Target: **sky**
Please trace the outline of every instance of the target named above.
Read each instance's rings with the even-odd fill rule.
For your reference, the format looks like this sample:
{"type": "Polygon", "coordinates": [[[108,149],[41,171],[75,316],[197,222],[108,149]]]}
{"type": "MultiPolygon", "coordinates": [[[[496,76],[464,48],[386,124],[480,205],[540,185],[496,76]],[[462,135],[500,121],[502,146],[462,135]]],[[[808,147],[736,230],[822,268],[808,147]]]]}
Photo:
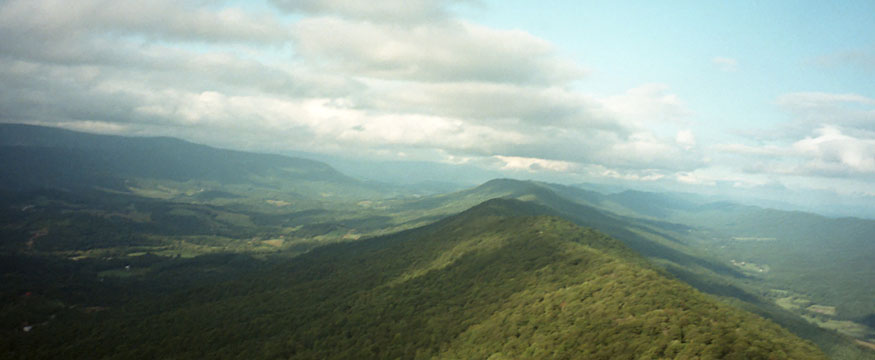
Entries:
{"type": "Polygon", "coordinates": [[[875,214],[875,1],[662,1],[321,0],[214,1],[210,0],[0,0],[0,122],[37,124],[107,134],[173,136],[209,145],[264,152],[310,154],[360,161],[412,161],[470,168],[512,177],[564,182],[618,183],[632,187],[748,197],[847,214],[875,214]]]}

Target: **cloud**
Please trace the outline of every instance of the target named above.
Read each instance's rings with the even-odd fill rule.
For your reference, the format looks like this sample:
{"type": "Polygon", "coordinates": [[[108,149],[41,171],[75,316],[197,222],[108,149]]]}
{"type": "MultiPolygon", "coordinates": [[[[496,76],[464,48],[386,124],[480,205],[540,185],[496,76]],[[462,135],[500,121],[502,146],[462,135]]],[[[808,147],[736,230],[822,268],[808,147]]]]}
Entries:
{"type": "Polygon", "coordinates": [[[701,185],[714,186],[718,183],[715,180],[707,178],[693,172],[680,172],[675,175],[676,180],[681,183],[691,185],[701,185]]]}
{"type": "Polygon", "coordinates": [[[652,182],[661,180],[666,178],[666,175],[660,171],[651,169],[635,170],[619,170],[596,164],[585,166],[585,169],[581,172],[586,174],[590,177],[599,178],[607,178],[615,180],[638,182],[652,182]]]}
{"type": "Polygon", "coordinates": [[[691,150],[696,144],[695,136],[691,130],[682,130],[677,133],[675,138],[675,142],[686,150],[691,150]]]}
{"type": "Polygon", "coordinates": [[[61,122],[46,124],[45,125],[55,126],[72,130],[84,132],[104,134],[122,134],[130,130],[127,126],[120,124],[95,121],[74,121],[72,122],[61,122]]]}
{"type": "Polygon", "coordinates": [[[787,148],[774,145],[755,146],[735,143],[729,144],[718,144],[713,146],[712,148],[717,151],[751,156],[764,156],[769,157],[784,156],[788,156],[792,155],[792,151],[787,148]]]}
{"type": "Polygon", "coordinates": [[[611,96],[600,100],[606,112],[605,116],[611,116],[616,118],[629,126],[641,129],[651,128],[666,124],[686,124],[687,118],[693,113],[686,106],[679,96],[670,92],[669,86],[665,84],[652,83],[642,85],[628,90],[622,95],[611,96]]]}
{"type": "Polygon", "coordinates": [[[412,26],[400,26],[348,20],[331,17],[302,19],[295,27],[296,52],[311,64],[320,65],[324,70],[377,79],[435,82],[486,82],[532,84],[563,84],[578,78],[584,72],[577,65],[558,56],[550,43],[522,31],[514,30],[498,30],[462,21],[417,24],[412,26]]]}
{"type": "Polygon", "coordinates": [[[856,137],[846,134],[836,126],[825,125],[812,131],[809,135],[784,146],[776,145],[753,146],[738,144],[732,144],[717,146],[717,150],[741,155],[748,160],[745,168],[747,172],[799,176],[850,177],[872,177],[875,173],[875,136],[856,137]]]}
{"type": "Polygon", "coordinates": [[[833,198],[838,199],[842,196],[859,197],[875,180],[875,129],[872,124],[875,119],[875,99],[855,93],[797,92],[780,96],[775,103],[791,116],[791,120],[772,129],[758,130],[762,134],[771,134],[753,139],[749,137],[738,141],[711,146],[708,153],[717,160],[713,161],[726,170],[708,177],[720,183],[727,182],[734,184],[733,188],[748,190],[755,189],[751,194],[784,201],[781,194],[786,198],[791,192],[764,187],[768,184],[779,185],[808,194],[815,188],[833,194],[833,198]]]}
{"type": "Polygon", "coordinates": [[[583,67],[562,56],[550,42],[520,30],[497,29],[453,18],[449,9],[463,2],[405,2],[414,15],[405,20],[380,20],[392,14],[381,3],[368,8],[365,3],[300,1],[278,3],[301,18],[258,13],[232,2],[202,0],[141,2],[85,0],[73,3],[48,0],[10,0],[1,4],[0,38],[0,104],[0,122],[22,122],[109,133],[176,136],[213,145],[264,151],[303,151],[389,158],[401,156],[414,160],[458,159],[516,171],[581,173],[642,181],[669,178],[674,171],[692,171],[703,165],[702,154],[688,125],[691,112],[666,84],[645,84],[614,96],[602,97],[579,92],[577,82],[585,79],[583,67]]]}
{"type": "Polygon", "coordinates": [[[203,1],[184,1],[156,0],[147,2],[130,0],[78,0],[74,2],[59,0],[8,0],[0,8],[0,23],[4,32],[23,34],[30,40],[54,40],[75,38],[87,33],[104,32],[121,35],[136,34],[165,39],[219,42],[262,42],[285,41],[288,37],[287,31],[274,16],[267,14],[251,14],[237,8],[225,8],[214,10],[202,5],[203,1]]]}
{"type": "Polygon", "coordinates": [[[286,149],[317,151],[368,151],[402,147],[433,148],[476,153],[490,153],[497,147],[525,143],[529,137],[515,132],[467,123],[458,119],[416,114],[372,114],[367,111],[348,108],[328,98],[288,98],[273,94],[231,95],[214,91],[190,91],[178,88],[151,89],[140,84],[114,80],[106,80],[84,91],[72,88],[47,106],[28,107],[39,112],[23,112],[14,116],[3,114],[4,118],[17,117],[28,121],[50,119],[72,126],[72,120],[79,120],[83,126],[94,122],[111,123],[142,128],[165,128],[158,132],[163,135],[176,132],[179,128],[208,129],[216,133],[232,133],[240,137],[233,145],[258,141],[284,143],[286,149]]]}
{"type": "Polygon", "coordinates": [[[684,145],[678,144],[670,138],[661,138],[651,132],[641,132],[633,134],[626,138],[616,140],[608,146],[594,150],[596,159],[600,159],[599,163],[622,169],[655,169],[677,171],[689,171],[704,165],[704,161],[701,154],[696,151],[688,151],[684,145]]]}
{"type": "Polygon", "coordinates": [[[380,22],[418,23],[438,19],[445,19],[449,17],[449,8],[457,4],[476,3],[472,0],[387,0],[377,1],[355,0],[271,0],[275,5],[285,11],[319,15],[337,15],[347,18],[380,22]]]}
{"type": "Polygon", "coordinates": [[[809,159],[800,170],[806,172],[830,175],[863,174],[875,174],[875,138],[862,139],[846,135],[838,128],[830,126],[824,126],[816,131],[815,136],[805,138],[794,143],[792,147],[795,151],[809,159]]]}
{"type": "Polygon", "coordinates": [[[480,82],[442,83],[429,83],[392,82],[373,85],[366,99],[358,101],[361,106],[382,111],[404,113],[420,113],[461,118],[469,122],[502,127],[549,127],[599,129],[618,132],[625,132],[625,128],[619,125],[614,118],[598,113],[601,105],[599,100],[559,87],[480,82]]]}
{"type": "Polygon", "coordinates": [[[834,105],[846,103],[857,103],[871,105],[875,105],[875,99],[852,93],[840,94],[817,92],[802,92],[800,93],[794,93],[783,95],[777,100],[779,104],[793,108],[816,108],[828,105],[834,105]]]}
{"type": "Polygon", "coordinates": [[[718,67],[721,71],[728,72],[734,72],[738,70],[738,62],[736,59],[727,57],[715,57],[711,59],[712,64],[718,67]]]}
{"type": "Polygon", "coordinates": [[[501,169],[504,170],[522,170],[532,172],[540,171],[544,170],[556,172],[567,172],[575,168],[575,164],[568,162],[543,159],[522,157],[504,156],[497,155],[495,158],[501,160],[504,164],[501,169]]]}
{"type": "Polygon", "coordinates": [[[875,131],[875,99],[861,95],[852,93],[841,94],[818,92],[801,92],[782,95],[777,99],[777,104],[793,115],[795,121],[790,125],[804,131],[814,127],[830,124],[842,127],[849,131],[875,131]]]}

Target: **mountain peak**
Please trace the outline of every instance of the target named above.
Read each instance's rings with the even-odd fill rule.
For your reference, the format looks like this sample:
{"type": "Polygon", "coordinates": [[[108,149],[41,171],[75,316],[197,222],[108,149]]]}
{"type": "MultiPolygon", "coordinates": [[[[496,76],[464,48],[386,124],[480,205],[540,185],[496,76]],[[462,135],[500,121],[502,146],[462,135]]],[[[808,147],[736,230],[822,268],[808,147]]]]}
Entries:
{"type": "Polygon", "coordinates": [[[541,205],[530,202],[509,198],[494,198],[485,201],[461,213],[456,216],[499,216],[508,217],[527,216],[550,215],[554,215],[555,211],[541,205]]]}

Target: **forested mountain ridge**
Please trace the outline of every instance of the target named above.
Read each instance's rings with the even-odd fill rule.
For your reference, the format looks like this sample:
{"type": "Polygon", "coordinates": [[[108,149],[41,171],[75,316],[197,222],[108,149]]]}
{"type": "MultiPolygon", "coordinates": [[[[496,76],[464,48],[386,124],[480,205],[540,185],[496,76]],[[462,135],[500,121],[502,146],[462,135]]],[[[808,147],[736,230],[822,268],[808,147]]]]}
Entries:
{"type": "Polygon", "coordinates": [[[254,188],[292,193],[299,197],[319,199],[321,194],[329,193],[348,200],[358,198],[380,198],[382,194],[378,188],[348,177],[323,162],[272,154],[263,154],[215,148],[168,137],[131,137],[90,134],[54,128],[16,124],[0,124],[0,166],[7,170],[0,177],[0,188],[18,191],[52,188],[77,190],[99,188],[120,191],[165,192],[172,196],[187,192],[191,194],[215,188],[224,191],[235,186],[246,190],[254,188]]]}
{"type": "Polygon", "coordinates": [[[793,311],[812,323],[862,339],[875,340],[875,288],[875,248],[875,220],[849,217],[835,218],[804,212],[769,209],[720,201],[710,201],[705,198],[687,194],[655,193],[626,191],[621,193],[586,197],[582,202],[641,221],[661,221],[687,226],[687,243],[709,253],[760,283],[770,299],[783,308],[793,311]]]}
{"type": "Polygon", "coordinates": [[[677,358],[820,359],[825,357],[813,346],[767,320],[720,303],[675,280],[668,279],[619,242],[600,233],[549,215],[552,211],[533,204],[510,200],[492,200],[465,212],[425,227],[353,243],[324,246],[265,272],[209,288],[178,293],[165,300],[145,301],[41,329],[25,341],[23,349],[38,358],[50,358],[63,354],[67,358],[205,358],[297,358],[301,359],[398,358],[496,359],[507,358],[677,358]]]}
{"type": "Polygon", "coordinates": [[[871,246],[875,246],[869,235],[875,232],[875,221],[854,218],[834,219],[807,213],[772,210],[724,202],[715,202],[695,195],[633,191],[611,194],[604,194],[575,187],[540,182],[496,179],[475,188],[411,202],[408,206],[455,211],[464,206],[493,197],[521,199],[541,204],[579,225],[589,226],[609,234],[701,291],[742,302],[744,307],[773,319],[816,342],[835,358],[872,359],[875,355],[834,332],[873,342],[875,336],[871,328],[873,287],[860,285],[875,283],[871,246]]]}

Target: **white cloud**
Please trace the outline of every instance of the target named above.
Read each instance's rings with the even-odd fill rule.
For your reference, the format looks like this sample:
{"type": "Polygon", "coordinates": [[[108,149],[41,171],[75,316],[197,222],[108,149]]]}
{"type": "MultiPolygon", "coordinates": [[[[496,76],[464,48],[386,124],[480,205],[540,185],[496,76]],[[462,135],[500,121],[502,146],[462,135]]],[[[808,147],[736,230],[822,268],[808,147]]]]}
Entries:
{"type": "Polygon", "coordinates": [[[322,65],[326,71],[338,71],[355,76],[381,79],[438,82],[477,82],[561,84],[576,79],[583,71],[575,64],[558,56],[550,43],[522,31],[514,30],[499,30],[461,21],[419,24],[406,26],[347,20],[339,18],[321,17],[304,19],[295,26],[296,52],[315,65],[322,65]]]}
{"type": "Polygon", "coordinates": [[[73,122],[65,122],[51,123],[47,125],[60,127],[83,132],[106,134],[120,134],[124,133],[128,130],[127,126],[121,124],[95,121],[75,121],[73,122]]]}
{"type": "Polygon", "coordinates": [[[590,165],[585,167],[585,171],[581,171],[590,177],[601,178],[607,178],[617,180],[640,182],[654,182],[666,178],[665,172],[651,169],[639,170],[622,170],[610,168],[602,165],[590,165]]]}
{"type": "Polygon", "coordinates": [[[559,172],[566,172],[570,171],[576,167],[575,164],[568,162],[534,158],[496,155],[495,157],[503,162],[502,170],[522,170],[532,172],[544,170],[559,172]]]}
{"type": "Polygon", "coordinates": [[[675,138],[675,142],[686,150],[691,150],[696,145],[695,134],[690,130],[682,130],[677,132],[677,134],[675,138]]]}
{"type": "Polygon", "coordinates": [[[792,148],[799,153],[810,159],[801,170],[819,173],[824,173],[829,175],[836,174],[858,173],[875,174],[875,138],[863,139],[853,137],[843,134],[840,129],[830,126],[824,126],[816,131],[816,137],[807,137],[794,143],[792,148]]]}
{"type": "Polygon", "coordinates": [[[736,59],[727,57],[715,57],[710,61],[722,71],[727,72],[732,72],[737,71],[738,67],[738,62],[736,59]]]}
{"type": "Polygon", "coordinates": [[[290,20],[249,11],[224,1],[147,2],[83,0],[72,5],[51,0],[9,1],[0,5],[0,16],[11,21],[0,25],[0,44],[0,114],[1,120],[45,124],[103,132],[178,136],[215,145],[274,151],[293,150],[345,154],[400,156],[421,160],[456,159],[467,162],[501,161],[506,170],[565,172],[584,171],[599,176],[646,181],[662,179],[677,171],[692,171],[703,164],[693,133],[685,130],[691,110],[664,84],[647,84],[610,98],[587,95],[575,90],[583,68],[560,55],[550,42],[519,30],[496,29],[456,19],[446,10],[458,2],[410,2],[414,16],[408,21],[380,21],[386,10],[366,8],[365,3],[300,1],[283,4],[304,17],[290,20]],[[292,47],[282,47],[288,33],[292,47]]]}
{"type": "Polygon", "coordinates": [[[625,94],[608,97],[601,101],[609,116],[613,116],[630,126],[643,129],[652,128],[665,124],[684,124],[692,113],[678,95],[670,92],[670,88],[665,84],[652,84],[643,85],[630,89],[625,94]]]}
{"type": "Polygon", "coordinates": [[[599,100],[563,88],[546,86],[530,86],[514,84],[479,82],[445,83],[425,83],[395,82],[374,84],[369,82],[372,86],[367,98],[359,101],[359,105],[382,111],[406,113],[421,113],[462,118],[469,122],[497,126],[522,127],[524,126],[599,129],[621,132],[626,131],[614,119],[604,114],[598,114],[599,100]]]}
{"type": "Polygon", "coordinates": [[[805,137],[783,146],[773,144],[756,146],[737,144],[718,145],[715,150],[741,155],[746,161],[745,169],[749,172],[799,176],[823,176],[827,177],[868,176],[875,175],[875,137],[856,137],[846,134],[837,126],[821,126],[805,137]]]}
{"type": "Polygon", "coordinates": [[[289,99],[270,95],[230,95],[212,91],[187,92],[170,89],[156,92],[132,87],[127,84],[105,83],[100,89],[107,94],[136,98],[136,107],[130,109],[132,117],[152,119],[152,123],[161,123],[174,126],[212,128],[224,131],[244,130],[244,134],[288,140],[287,148],[299,150],[322,151],[345,148],[345,150],[395,148],[402,146],[417,148],[435,148],[455,151],[489,153],[496,147],[523,144],[531,140],[528,136],[514,132],[466,123],[458,119],[423,115],[372,114],[367,111],[339,106],[330,98],[289,99]]]}
{"type": "Polygon", "coordinates": [[[760,137],[757,144],[744,141],[712,146],[713,154],[722,166],[732,168],[737,173],[721,175],[725,179],[735,179],[738,188],[760,187],[767,183],[786,184],[800,190],[817,188],[846,196],[857,196],[861,189],[871,188],[875,175],[875,99],[854,93],[799,92],[782,95],[775,102],[792,116],[792,120],[772,130],[763,133],[775,134],[769,137],[760,137]]]}
{"type": "Polygon", "coordinates": [[[678,182],[691,185],[701,185],[714,186],[716,185],[716,181],[701,176],[693,172],[680,172],[674,175],[678,182]]]}
{"type": "Polygon", "coordinates": [[[314,14],[332,14],[354,19],[363,19],[374,21],[411,23],[422,22],[437,19],[444,19],[449,16],[448,8],[454,5],[464,3],[475,3],[471,0],[384,0],[378,1],[356,0],[271,0],[275,5],[287,11],[314,14]]]}
{"type": "Polygon", "coordinates": [[[661,138],[650,132],[637,132],[626,138],[617,140],[608,146],[596,150],[594,158],[601,159],[600,163],[616,168],[635,169],[658,169],[678,171],[694,169],[703,165],[703,159],[699,153],[686,150],[670,138],[661,138]]]}
{"type": "Polygon", "coordinates": [[[182,1],[160,0],[145,1],[125,0],[78,0],[73,2],[61,0],[8,0],[0,6],[0,26],[6,31],[25,34],[32,42],[34,36],[47,40],[70,39],[87,33],[100,32],[137,34],[172,39],[227,42],[274,41],[285,41],[289,34],[273,15],[265,14],[251,14],[236,8],[224,8],[214,10],[202,5],[203,1],[182,1]]]}
{"type": "Polygon", "coordinates": [[[758,156],[766,156],[770,157],[783,156],[793,156],[793,151],[785,147],[781,147],[774,145],[768,145],[756,146],[734,143],[732,144],[718,144],[711,147],[718,152],[723,152],[736,154],[758,156]]]}

